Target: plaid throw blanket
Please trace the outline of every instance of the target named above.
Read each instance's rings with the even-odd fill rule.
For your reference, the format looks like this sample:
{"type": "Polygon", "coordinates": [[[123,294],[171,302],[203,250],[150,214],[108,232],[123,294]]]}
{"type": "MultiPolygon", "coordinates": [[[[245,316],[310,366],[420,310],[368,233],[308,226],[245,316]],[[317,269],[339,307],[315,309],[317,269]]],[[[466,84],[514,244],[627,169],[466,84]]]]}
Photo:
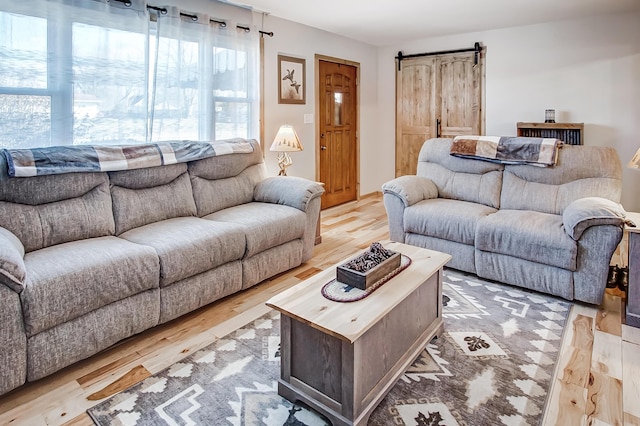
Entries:
{"type": "Polygon", "coordinates": [[[78,172],[100,172],[144,168],[192,161],[204,158],[235,153],[253,153],[253,146],[248,140],[238,138],[220,141],[207,142],[185,141],[173,141],[136,145],[124,145],[104,146],[92,145],[62,146],[28,149],[3,149],[8,165],[8,175],[14,177],[21,177],[78,172]]]}
{"type": "Polygon", "coordinates": [[[556,164],[557,158],[557,152],[562,143],[559,139],[547,138],[519,137],[474,136],[466,135],[455,137],[451,146],[450,154],[454,156],[470,158],[507,164],[526,164],[541,167],[548,167],[556,164]]]}

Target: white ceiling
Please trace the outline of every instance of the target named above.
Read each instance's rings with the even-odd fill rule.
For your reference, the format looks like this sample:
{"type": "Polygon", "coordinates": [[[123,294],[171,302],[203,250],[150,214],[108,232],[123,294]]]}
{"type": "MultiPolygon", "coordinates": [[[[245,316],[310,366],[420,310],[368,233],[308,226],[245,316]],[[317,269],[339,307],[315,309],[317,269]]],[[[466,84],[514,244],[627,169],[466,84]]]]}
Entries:
{"type": "MultiPolygon", "coordinates": [[[[225,0],[230,3],[251,8],[256,11],[324,30],[377,46],[395,45],[401,42],[431,37],[526,25],[606,14],[621,13],[640,10],[640,0],[422,0],[225,0]]],[[[264,28],[276,32],[278,28],[264,28]]]]}

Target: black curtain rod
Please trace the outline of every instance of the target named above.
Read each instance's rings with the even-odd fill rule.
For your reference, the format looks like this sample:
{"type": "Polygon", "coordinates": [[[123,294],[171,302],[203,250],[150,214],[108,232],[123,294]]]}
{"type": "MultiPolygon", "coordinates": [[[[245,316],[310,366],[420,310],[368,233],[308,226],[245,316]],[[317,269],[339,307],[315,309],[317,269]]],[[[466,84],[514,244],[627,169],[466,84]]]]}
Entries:
{"type": "MultiPolygon", "coordinates": [[[[168,12],[166,8],[158,7],[150,5],[147,5],[147,9],[153,10],[165,16],[168,12]]],[[[196,22],[198,19],[197,15],[195,15],[183,12],[180,12],[180,16],[189,18],[193,21],[196,22]]],[[[219,25],[223,28],[227,26],[227,22],[214,19],[210,19],[210,21],[219,25]]],[[[128,7],[132,6],[130,0],[114,0],[124,4],[128,7]]],[[[236,25],[236,28],[244,30],[246,32],[250,32],[250,27],[240,25],[236,25]]],[[[259,32],[262,36],[267,35],[272,38],[274,34],[273,32],[266,32],[260,30],[259,32]]]]}
{"type": "Polygon", "coordinates": [[[401,63],[403,59],[418,57],[429,56],[442,55],[447,54],[469,52],[475,52],[474,59],[474,64],[478,65],[479,59],[479,55],[482,50],[482,47],[479,42],[475,42],[474,47],[470,48],[451,50],[433,52],[421,53],[415,54],[403,55],[402,51],[399,51],[395,59],[398,59],[398,71],[402,70],[401,69],[401,63]]]}

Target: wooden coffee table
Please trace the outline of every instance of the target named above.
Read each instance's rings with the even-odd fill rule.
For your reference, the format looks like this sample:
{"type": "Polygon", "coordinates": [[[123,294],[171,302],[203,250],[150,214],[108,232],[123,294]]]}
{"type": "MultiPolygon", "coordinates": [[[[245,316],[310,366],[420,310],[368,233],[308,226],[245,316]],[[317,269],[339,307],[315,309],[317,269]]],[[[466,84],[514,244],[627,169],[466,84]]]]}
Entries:
{"type": "Polygon", "coordinates": [[[431,339],[442,331],[442,268],[450,259],[451,255],[393,242],[382,242],[386,248],[410,256],[412,264],[366,298],[356,302],[343,303],[330,301],[320,294],[322,286],[336,277],[334,266],[271,298],[266,304],[281,312],[281,375],[278,386],[278,394],[293,402],[300,401],[326,416],[335,425],[365,425],[371,413],[399,378],[417,357],[431,339]]]}

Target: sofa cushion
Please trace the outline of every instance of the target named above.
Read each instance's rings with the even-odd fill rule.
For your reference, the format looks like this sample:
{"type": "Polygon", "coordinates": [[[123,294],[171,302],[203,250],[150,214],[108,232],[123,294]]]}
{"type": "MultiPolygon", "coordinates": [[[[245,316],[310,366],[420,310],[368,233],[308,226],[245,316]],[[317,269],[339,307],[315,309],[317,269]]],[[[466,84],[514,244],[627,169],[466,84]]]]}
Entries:
{"type": "MultiPolygon", "coordinates": [[[[113,235],[115,230],[110,193],[106,175],[91,175],[96,178],[81,182],[88,187],[85,192],[79,191],[70,192],[63,189],[46,188],[59,196],[43,197],[35,196],[29,203],[5,201],[0,201],[0,226],[4,227],[18,237],[24,246],[25,251],[29,252],[62,243],[91,238],[113,235]],[[73,194],[75,197],[63,198],[73,194]]],[[[14,178],[18,179],[33,179],[31,178],[14,178]]]]}
{"type": "Polygon", "coordinates": [[[190,175],[208,180],[215,180],[238,176],[242,172],[252,166],[260,164],[264,167],[264,161],[262,151],[259,144],[256,140],[252,139],[247,142],[250,142],[253,148],[253,152],[240,154],[215,156],[191,162],[188,165],[190,175]]]}
{"type": "Polygon", "coordinates": [[[473,245],[475,240],[477,223],[481,219],[496,212],[496,209],[480,204],[448,199],[439,198],[420,202],[405,209],[404,220],[405,232],[429,236],[452,241],[469,245],[473,245]]]}
{"type": "Polygon", "coordinates": [[[225,155],[207,158],[189,163],[188,168],[193,190],[194,197],[197,208],[198,216],[202,217],[220,210],[252,201],[254,188],[256,184],[266,177],[266,170],[262,153],[259,143],[253,139],[249,141],[254,148],[252,153],[231,155],[225,155]]]}
{"type": "Polygon", "coordinates": [[[267,203],[252,202],[222,210],[204,217],[209,220],[234,223],[241,226],[246,236],[246,246],[245,259],[265,250],[303,237],[306,225],[306,217],[305,213],[295,208],[287,206],[267,203]]]}
{"type": "Polygon", "coordinates": [[[475,246],[479,250],[507,255],[543,264],[547,264],[572,271],[576,271],[577,243],[566,234],[563,225],[562,216],[529,211],[511,210],[501,210],[494,214],[486,217],[478,222],[475,242],[475,246]]]}
{"type": "Polygon", "coordinates": [[[176,164],[174,165],[110,173],[111,181],[111,193],[113,200],[113,208],[116,236],[132,229],[163,220],[179,217],[196,215],[196,209],[186,164],[176,164]]]}
{"type": "Polygon", "coordinates": [[[230,261],[241,259],[245,252],[245,237],[242,228],[235,224],[210,221],[193,217],[180,217],[152,223],[129,231],[120,236],[126,240],[152,247],[158,255],[160,263],[160,286],[162,287],[211,269],[230,261]]]}
{"type": "Polygon", "coordinates": [[[71,242],[50,247],[25,254],[27,277],[24,290],[20,295],[22,302],[27,335],[31,336],[60,324],[66,322],[109,304],[158,286],[159,276],[158,257],[152,248],[135,244],[119,238],[110,236],[71,242]]]}
{"type": "Polygon", "coordinates": [[[489,162],[455,157],[450,155],[452,139],[431,139],[423,144],[419,156],[417,170],[417,175],[431,179],[436,185],[439,197],[479,203],[495,208],[500,208],[500,194],[502,186],[502,177],[503,165],[489,162]]]}
{"type": "MultiPolygon", "coordinates": [[[[264,164],[260,164],[251,166],[240,172],[237,176],[213,179],[193,174],[190,167],[190,173],[194,199],[197,207],[197,213],[200,218],[223,209],[251,202],[253,200],[254,192],[257,183],[264,179],[264,164]]],[[[192,169],[200,171],[200,167],[192,169]]],[[[201,165],[201,162],[195,162],[201,165]]],[[[207,160],[200,160],[203,162],[207,160]]]]}
{"type": "Polygon", "coordinates": [[[553,214],[562,214],[565,208],[575,200],[586,197],[600,197],[619,202],[621,194],[621,165],[616,150],[608,147],[578,146],[565,145],[558,151],[558,162],[556,166],[543,168],[524,165],[509,165],[505,166],[502,191],[500,204],[502,209],[521,210],[529,210],[553,214]]]}

